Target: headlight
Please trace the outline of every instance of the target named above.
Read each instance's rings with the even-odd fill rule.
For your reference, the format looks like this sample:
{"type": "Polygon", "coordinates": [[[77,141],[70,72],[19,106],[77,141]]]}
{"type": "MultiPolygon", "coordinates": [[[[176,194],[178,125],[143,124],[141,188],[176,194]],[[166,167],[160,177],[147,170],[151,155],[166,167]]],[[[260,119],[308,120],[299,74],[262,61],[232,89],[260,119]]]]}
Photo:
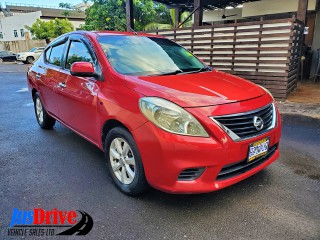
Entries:
{"type": "Polygon", "coordinates": [[[260,85],[257,86],[259,86],[269,94],[272,98],[274,101],[274,98],[270,91],[264,87],[260,85]]]}
{"type": "Polygon", "coordinates": [[[153,123],[160,128],[166,131],[177,134],[184,135],[203,137],[209,137],[208,133],[204,129],[200,123],[189,113],[182,108],[175,104],[167,100],[155,97],[144,97],[139,100],[139,106],[142,113],[153,123]]]}

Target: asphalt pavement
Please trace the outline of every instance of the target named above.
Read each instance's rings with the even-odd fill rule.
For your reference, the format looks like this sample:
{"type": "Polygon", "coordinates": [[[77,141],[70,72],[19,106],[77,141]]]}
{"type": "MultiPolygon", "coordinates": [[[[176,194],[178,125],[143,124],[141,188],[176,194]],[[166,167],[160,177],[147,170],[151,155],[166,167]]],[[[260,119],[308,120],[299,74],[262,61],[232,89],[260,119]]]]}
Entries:
{"type": "MultiPolygon", "coordinates": [[[[26,83],[26,65],[10,64],[0,64],[0,239],[21,239],[21,237],[8,237],[8,228],[14,208],[30,210],[35,208],[73,210],[80,210],[89,214],[93,220],[93,229],[85,236],[66,236],[38,237],[37,239],[256,239],[320,239],[320,125],[318,121],[311,121],[293,116],[284,116],[283,121],[283,135],[281,143],[281,155],[278,161],[259,173],[242,182],[228,188],[213,193],[197,195],[172,195],[153,190],[134,198],[126,196],[117,190],[108,174],[102,151],[97,148],[70,130],[58,123],[53,130],[46,131],[39,128],[34,115],[33,104],[26,83]]],[[[25,239],[34,239],[34,237],[25,237],[25,239]]]]}

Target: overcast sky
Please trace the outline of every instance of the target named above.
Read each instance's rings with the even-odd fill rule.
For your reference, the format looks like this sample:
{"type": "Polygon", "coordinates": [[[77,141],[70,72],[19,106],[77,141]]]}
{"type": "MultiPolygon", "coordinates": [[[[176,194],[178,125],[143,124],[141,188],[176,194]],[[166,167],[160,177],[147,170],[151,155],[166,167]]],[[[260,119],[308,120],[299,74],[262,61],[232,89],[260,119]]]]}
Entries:
{"type": "Polygon", "coordinates": [[[40,5],[53,6],[58,7],[60,2],[67,2],[74,5],[82,2],[82,0],[0,0],[1,4],[3,5],[6,3],[13,3],[30,4],[40,5]]]}

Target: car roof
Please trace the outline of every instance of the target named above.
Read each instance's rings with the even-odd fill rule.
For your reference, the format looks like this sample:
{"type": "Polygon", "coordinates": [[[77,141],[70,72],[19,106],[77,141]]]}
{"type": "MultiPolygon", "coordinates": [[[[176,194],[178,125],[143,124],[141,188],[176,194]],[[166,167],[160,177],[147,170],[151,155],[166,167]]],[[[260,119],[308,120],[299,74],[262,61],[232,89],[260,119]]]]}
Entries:
{"type": "Polygon", "coordinates": [[[68,38],[69,36],[78,34],[86,36],[90,38],[95,38],[98,36],[114,36],[118,35],[127,36],[138,36],[151,37],[164,38],[163,36],[145,33],[141,32],[135,33],[136,32],[112,31],[90,31],[78,30],[72,32],[66,33],[60,36],[54,40],[49,44],[45,47],[45,49],[52,46],[64,38],[68,38]]]}
{"type": "Polygon", "coordinates": [[[104,31],[76,31],[68,33],[70,34],[80,34],[89,35],[93,37],[94,36],[112,36],[116,35],[129,36],[139,36],[154,37],[158,37],[162,38],[162,36],[140,32],[135,33],[135,32],[116,31],[110,31],[106,30],[104,31]]]}

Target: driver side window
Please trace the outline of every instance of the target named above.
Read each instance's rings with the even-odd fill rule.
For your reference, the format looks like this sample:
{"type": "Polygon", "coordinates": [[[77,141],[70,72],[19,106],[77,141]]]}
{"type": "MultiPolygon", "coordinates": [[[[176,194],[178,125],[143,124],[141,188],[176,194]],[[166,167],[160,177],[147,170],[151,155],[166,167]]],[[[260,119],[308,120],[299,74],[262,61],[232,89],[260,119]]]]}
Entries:
{"type": "Polygon", "coordinates": [[[86,46],[82,42],[78,41],[72,41],[70,45],[68,54],[66,62],[66,69],[70,69],[71,65],[75,62],[89,62],[93,64],[94,64],[94,62],[90,53],[86,46]]]}

